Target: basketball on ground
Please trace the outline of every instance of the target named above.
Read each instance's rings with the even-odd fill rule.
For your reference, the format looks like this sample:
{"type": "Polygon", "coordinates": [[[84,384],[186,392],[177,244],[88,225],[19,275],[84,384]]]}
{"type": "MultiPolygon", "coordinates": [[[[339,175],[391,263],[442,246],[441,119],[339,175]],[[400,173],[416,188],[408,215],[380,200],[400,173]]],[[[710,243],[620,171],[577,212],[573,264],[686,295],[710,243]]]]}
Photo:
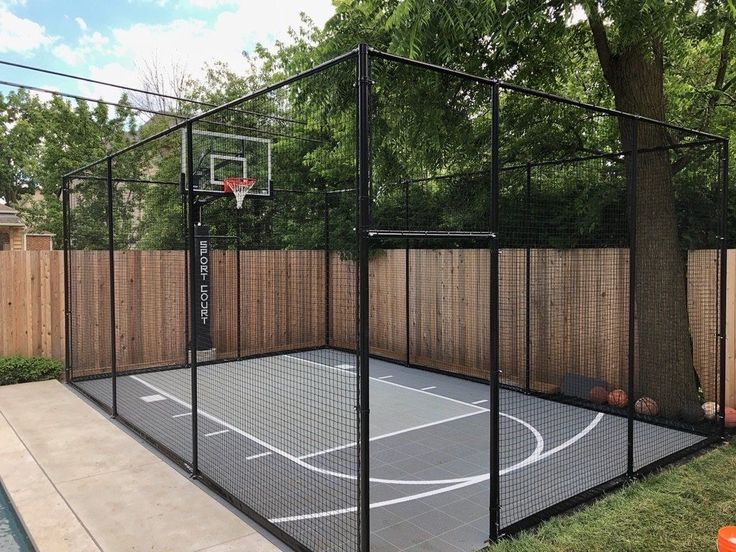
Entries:
{"type": "Polygon", "coordinates": [[[615,389],[609,393],[608,398],[608,403],[612,406],[620,408],[626,407],[628,403],[628,398],[626,392],[621,389],[615,389]]]}
{"type": "Polygon", "coordinates": [[[649,397],[642,397],[636,401],[635,405],[635,409],[637,413],[645,415],[656,416],[658,412],[658,406],[655,400],[649,397]]]}
{"type": "Polygon", "coordinates": [[[715,418],[718,410],[715,402],[710,401],[703,404],[702,407],[706,420],[713,421],[715,418]]]}
{"type": "Polygon", "coordinates": [[[597,404],[604,404],[607,402],[609,393],[605,388],[600,386],[596,386],[591,389],[590,396],[591,401],[597,404]]]}

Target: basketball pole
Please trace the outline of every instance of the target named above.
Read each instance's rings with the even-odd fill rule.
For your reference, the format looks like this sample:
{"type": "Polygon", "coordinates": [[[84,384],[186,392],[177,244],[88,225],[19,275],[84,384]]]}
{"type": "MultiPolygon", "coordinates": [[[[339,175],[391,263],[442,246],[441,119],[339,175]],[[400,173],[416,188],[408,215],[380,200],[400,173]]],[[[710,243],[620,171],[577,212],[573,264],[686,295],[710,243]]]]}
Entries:
{"type": "Polygon", "coordinates": [[[187,195],[189,216],[188,220],[189,226],[188,238],[190,263],[188,267],[190,271],[189,277],[190,289],[190,314],[191,340],[189,350],[191,389],[191,402],[192,458],[191,475],[194,479],[199,477],[198,452],[198,421],[197,380],[198,360],[197,356],[198,336],[196,289],[197,277],[196,272],[197,266],[194,261],[197,255],[195,234],[196,226],[195,220],[196,198],[194,191],[192,144],[192,123],[188,122],[186,126],[186,146],[187,195]]]}

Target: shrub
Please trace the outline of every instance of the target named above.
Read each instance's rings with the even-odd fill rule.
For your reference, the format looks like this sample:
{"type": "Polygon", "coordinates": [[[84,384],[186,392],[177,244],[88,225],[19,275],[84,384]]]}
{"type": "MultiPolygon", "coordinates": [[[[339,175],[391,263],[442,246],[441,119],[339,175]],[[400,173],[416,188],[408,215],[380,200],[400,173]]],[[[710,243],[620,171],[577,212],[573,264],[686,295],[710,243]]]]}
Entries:
{"type": "Polygon", "coordinates": [[[46,380],[57,378],[61,375],[63,368],[62,364],[59,360],[40,357],[23,357],[18,355],[9,357],[0,357],[0,385],[4,385],[46,380]]]}

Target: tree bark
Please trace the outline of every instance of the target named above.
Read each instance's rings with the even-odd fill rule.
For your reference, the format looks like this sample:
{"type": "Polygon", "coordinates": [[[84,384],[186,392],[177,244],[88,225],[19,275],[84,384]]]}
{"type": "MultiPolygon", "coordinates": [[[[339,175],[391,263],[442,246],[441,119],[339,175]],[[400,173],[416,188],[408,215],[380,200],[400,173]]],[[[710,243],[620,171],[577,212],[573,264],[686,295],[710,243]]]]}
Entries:
{"type": "MultiPolygon", "coordinates": [[[[635,284],[638,343],[636,398],[649,395],[658,403],[660,416],[677,417],[684,405],[691,405],[699,401],[697,377],[694,368],[687,304],[686,253],[680,245],[677,224],[672,166],[667,150],[638,154],[636,176],[636,259],[635,284]]],[[[618,109],[659,120],[665,120],[664,75],[662,45],[654,41],[649,49],[641,45],[616,54],[611,53],[602,24],[592,18],[590,22],[604,75],[613,92],[618,109]]],[[[667,129],[655,124],[638,122],[638,150],[667,146],[670,141],[667,129]]],[[[634,129],[631,120],[623,117],[618,121],[623,150],[630,149],[634,129]]]]}

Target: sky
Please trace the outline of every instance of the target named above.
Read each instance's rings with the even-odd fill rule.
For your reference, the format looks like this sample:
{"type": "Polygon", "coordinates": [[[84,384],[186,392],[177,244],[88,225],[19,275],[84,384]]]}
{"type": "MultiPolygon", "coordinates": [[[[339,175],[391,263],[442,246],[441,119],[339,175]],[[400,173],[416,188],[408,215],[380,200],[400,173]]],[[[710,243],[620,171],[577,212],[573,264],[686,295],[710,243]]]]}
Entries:
{"type": "MultiPolygon", "coordinates": [[[[258,42],[270,47],[277,40],[288,40],[288,28],[298,26],[301,12],[306,13],[319,27],[335,12],[330,0],[12,0],[0,0],[0,59],[69,73],[130,86],[140,86],[143,69],[154,63],[161,67],[178,67],[195,76],[200,74],[204,62],[225,61],[238,72],[246,69],[242,50],[251,52],[258,42]]],[[[0,65],[0,79],[115,101],[121,96],[119,90],[0,65]]],[[[8,92],[10,88],[0,86],[0,92],[8,92]]]]}

